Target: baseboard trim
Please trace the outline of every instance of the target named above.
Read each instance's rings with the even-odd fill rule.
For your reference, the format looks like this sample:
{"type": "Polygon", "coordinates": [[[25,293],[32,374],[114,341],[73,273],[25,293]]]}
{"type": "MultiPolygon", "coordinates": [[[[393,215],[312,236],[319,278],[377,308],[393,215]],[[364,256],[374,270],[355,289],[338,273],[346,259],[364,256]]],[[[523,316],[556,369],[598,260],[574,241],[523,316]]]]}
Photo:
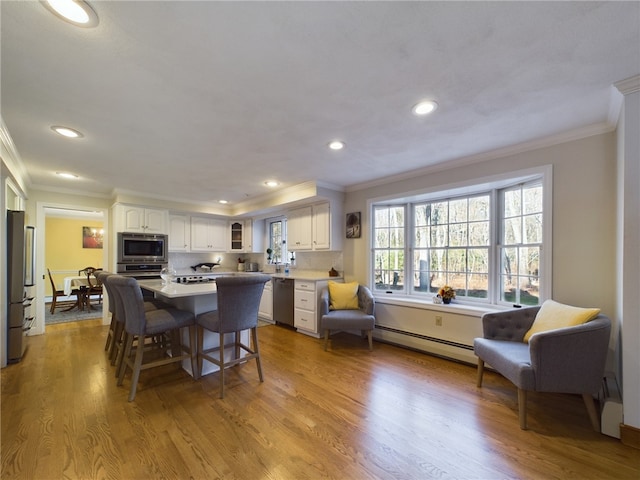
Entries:
{"type": "Polygon", "coordinates": [[[638,428],[623,424],[620,424],[620,439],[622,443],[626,445],[640,450],[640,429],[638,428]]]}

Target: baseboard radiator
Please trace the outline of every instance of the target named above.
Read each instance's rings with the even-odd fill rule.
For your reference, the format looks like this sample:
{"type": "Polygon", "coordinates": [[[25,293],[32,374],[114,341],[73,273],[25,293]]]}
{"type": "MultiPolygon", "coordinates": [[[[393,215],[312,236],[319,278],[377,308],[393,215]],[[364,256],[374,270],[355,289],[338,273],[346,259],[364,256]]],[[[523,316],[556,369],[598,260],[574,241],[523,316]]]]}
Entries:
{"type": "Polygon", "coordinates": [[[601,408],[601,432],[606,435],[617,438],[621,438],[620,430],[620,426],[623,421],[623,406],[619,387],[615,375],[608,371],[603,379],[603,384],[599,394],[599,400],[601,408]]]}

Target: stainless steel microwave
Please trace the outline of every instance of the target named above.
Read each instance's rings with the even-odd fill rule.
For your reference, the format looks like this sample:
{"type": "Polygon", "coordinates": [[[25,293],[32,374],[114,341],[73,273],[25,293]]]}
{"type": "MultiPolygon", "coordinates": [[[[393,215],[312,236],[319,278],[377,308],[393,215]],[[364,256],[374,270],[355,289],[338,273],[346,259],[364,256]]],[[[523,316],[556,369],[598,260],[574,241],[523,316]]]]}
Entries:
{"type": "Polygon", "coordinates": [[[117,234],[117,241],[118,263],[135,263],[139,262],[152,263],[162,263],[167,262],[168,252],[168,235],[121,232],[117,234]]]}

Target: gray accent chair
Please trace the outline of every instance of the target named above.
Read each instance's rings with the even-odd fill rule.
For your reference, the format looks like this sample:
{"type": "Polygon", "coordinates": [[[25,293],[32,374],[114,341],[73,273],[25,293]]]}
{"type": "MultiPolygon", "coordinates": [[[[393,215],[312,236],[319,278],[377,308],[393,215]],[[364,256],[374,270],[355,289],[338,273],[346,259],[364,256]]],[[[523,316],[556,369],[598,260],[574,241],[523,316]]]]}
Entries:
{"type": "Polygon", "coordinates": [[[324,331],[324,349],[326,352],[328,344],[331,330],[347,331],[348,330],[361,330],[364,337],[366,331],[368,339],[369,350],[373,350],[372,338],[372,334],[375,324],[375,300],[369,288],[363,285],[359,285],[357,294],[359,310],[330,310],[329,292],[328,288],[324,288],[321,293],[320,300],[321,331],[324,331]]]}
{"type": "Polygon", "coordinates": [[[516,385],[518,393],[519,419],[521,429],[527,429],[526,409],[527,391],[578,394],[582,395],[593,429],[600,432],[600,422],[593,396],[601,389],[610,337],[611,320],[602,314],[583,324],[538,333],[531,336],[529,343],[524,343],[522,339],[533,323],[540,307],[529,307],[482,315],[483,337],[474,339],[474,352],[478,357],[477,386],[481,388],[485,362],[516,385]]]}
{"type": "Polygon", "coordinates": [[[219,367],[220,399],[224,398],[225,368],[255,359],[260,382],[264,381],[261,366],[258,338],[258,311],[265,283],[272,279],[269,275],[253,275],[223,276],[216,278],[217,296],[217,309],[212,311],[199,314],[196,319],[198,340],[197,355],[197,368],[195,378],[200,378],[204,359],[219,367]],[[218,346],[205,349],[203,343],[204,329],[219,334],[218,346]],[[251,330],[252,346],[243,344],[240,335],[243,330],[251,330]],[[225,361],[225,349],[234,348],[234,358],[225,361]],[[225,334],[234,334],[234,339],[232,343],[225,342],[225,334]],[[242,350],[246,352],[245,356],[240,356],[242,350]],[[211,355],[217,352],[217,356],[211,355]]]}
{"type": "Polygon", "coordinates": [[[176,362],[180,368],[183,359],[190,359],[193,372],[196,366],[195,353],[196,336],[195,319],[194,313],[170,307],[146,311],[142,293],[136,278],[112,275],[106,279],[115,294],[117,315],[121,318],[124,314],[124,346],[121,351],[121,362],[117,385],[122,385],[127,368],[131,368],[132,372],[131,386],[129,397],[130,402],[134,400],[140,373],[143,370],[176,362]],[[180,329],[188,326],[190,347],[182,346],[180,329]],[[145,362],[144,357],[146,353],[153,358],[145,362]],[[151,347],[144,340],[148,338],[152,340],[151,347]],[[134,341],[136,340],[135,355],[132,355],[134,341]],[[170,339],[167,343],[166,338],[170,339]]]}

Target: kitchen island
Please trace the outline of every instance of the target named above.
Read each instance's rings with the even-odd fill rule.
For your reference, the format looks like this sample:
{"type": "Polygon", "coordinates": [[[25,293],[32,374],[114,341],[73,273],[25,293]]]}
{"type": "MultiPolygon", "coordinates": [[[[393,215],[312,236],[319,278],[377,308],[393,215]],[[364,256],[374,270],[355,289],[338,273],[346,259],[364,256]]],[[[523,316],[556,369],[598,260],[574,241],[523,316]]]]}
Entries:
{"type": "MultiPolygon", "coordinates": [[[[161,280],[139,280],[139,285],[143,289],[153,293],[154,297],[177,308],[188,311],[196,315],[209,311],[217,309],[217,290],[215,281],[182,284],[173,282],[166,284],[161,280]]],[[[205,349],[219,346],[219,334],[204,330],[203,344],[205,349]]],[[[201,375],[205,375],[219,370],[219,367],[205,360],[203,363],[201,375]]],[[[190,360],[183,360],[182,365],[184,370],[193,375],[190,360]]],[[[249,330],[241,332],[241,342],[249,345],[249,330]]],[[[235,353],[231,346],[225,350],[225,357],[232,359],[235,353]]],[[[185,344],[189,344],[188,331],[182,331],[182,340],[185,344]]],[[[225,343],[233,342],[234,333],[225,335],[225,343]]]]}

